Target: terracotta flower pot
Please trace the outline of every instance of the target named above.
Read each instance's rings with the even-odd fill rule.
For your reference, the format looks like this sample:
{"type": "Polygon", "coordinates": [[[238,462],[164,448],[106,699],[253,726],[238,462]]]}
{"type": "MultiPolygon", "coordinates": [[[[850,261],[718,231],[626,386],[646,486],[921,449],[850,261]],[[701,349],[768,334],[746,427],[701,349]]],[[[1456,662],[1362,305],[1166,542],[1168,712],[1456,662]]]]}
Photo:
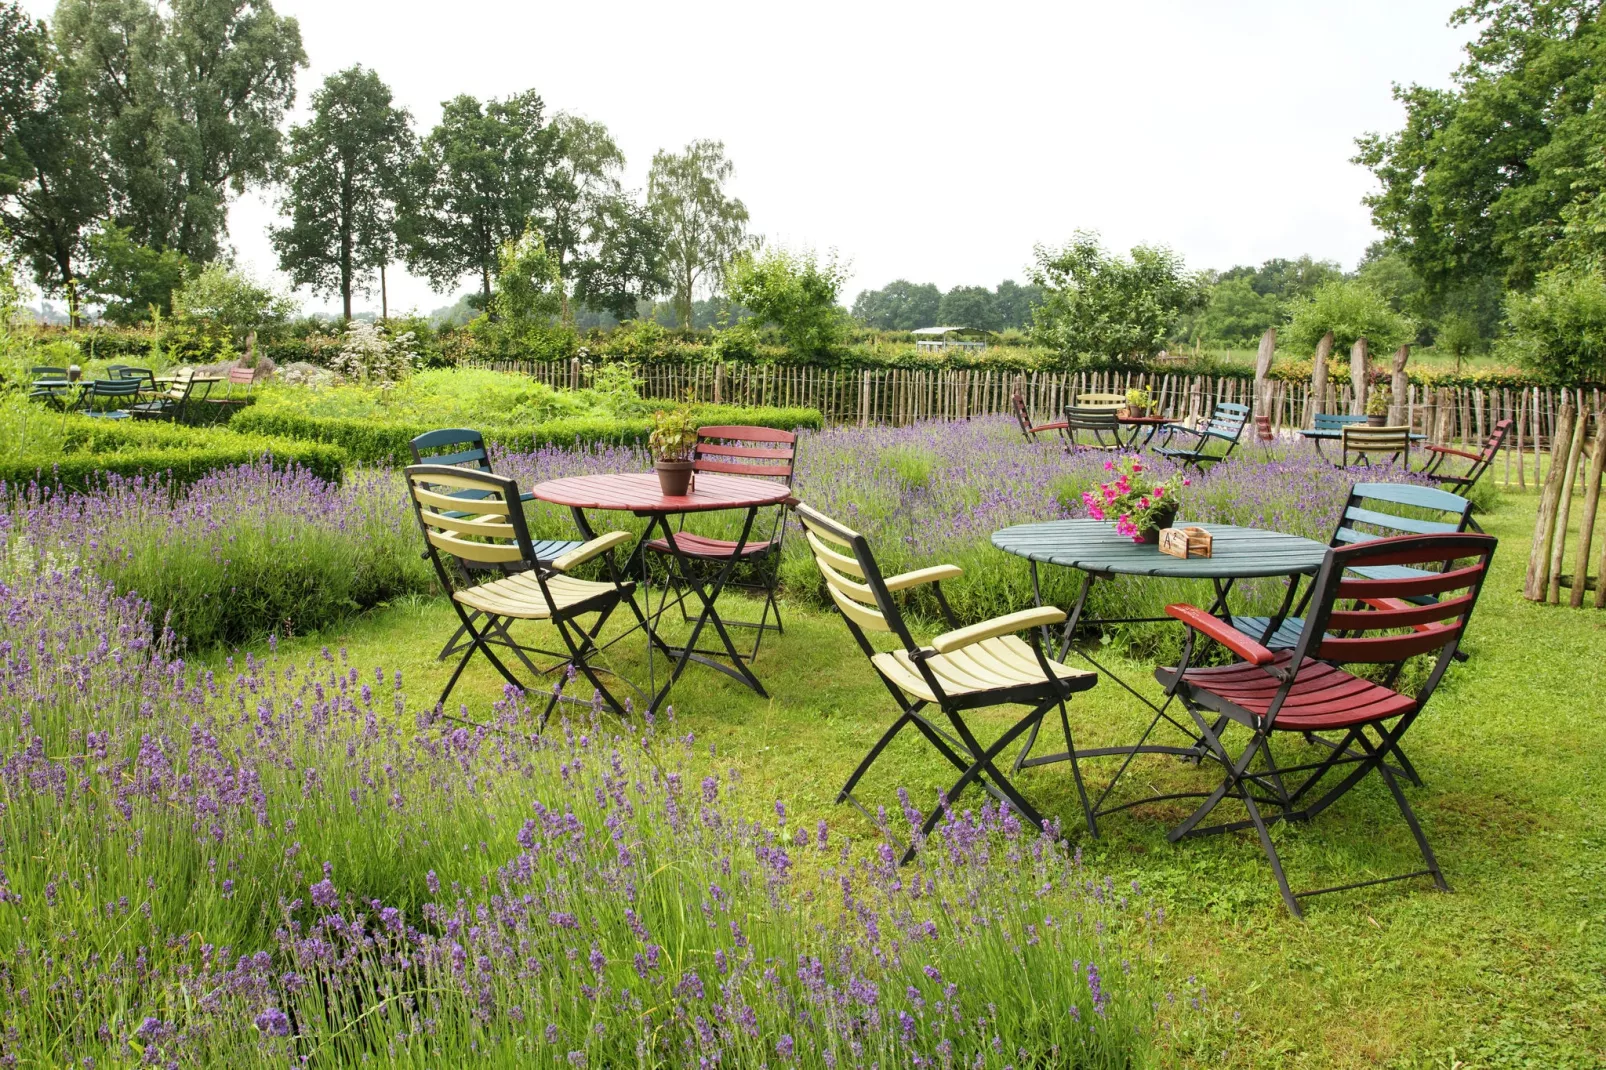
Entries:
{"type": "Polygon", "coordinates": [[[1366,425],[1372,427],[1381,427],[1386,426],[1387,414],[1368,414],[1366,418],[1366,425]]]}
{"type": "Polygon", "coordinates": [[[687,495],[694,462],[690,460],[671,461],[665,460],[656,460],[654,466],[664,495],[670,497],[678,497],[687,495]]]}

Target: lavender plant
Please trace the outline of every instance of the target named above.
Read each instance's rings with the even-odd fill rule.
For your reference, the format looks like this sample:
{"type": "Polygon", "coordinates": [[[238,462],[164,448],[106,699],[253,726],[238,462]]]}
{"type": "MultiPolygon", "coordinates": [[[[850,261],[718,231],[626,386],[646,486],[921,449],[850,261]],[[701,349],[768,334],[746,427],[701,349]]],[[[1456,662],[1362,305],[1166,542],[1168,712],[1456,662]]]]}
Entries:
{"type": "MultiPolygon", "coordinates": [[[[949,815],[914,867],[899,868],[887,843],[858,844],[748,793],[733,768],[673,723],[586,717],[536,738],[523,695],[510,691],[482,724],[413,714],[401,675],[354,665],[329,650],[303,663],[247,657],[230,678],[195,670],[174,653],[171,632],[153,641],[148,605],[78,568],[21,569],[14,561],[0,595],[0,930],[0,1065],[320,1066],[359,1065],[854,1067],[1134,1066],[1149,1061],[1154,1036],[1152,975],[1133,961],[1162,918],[1056,843],[990,806],[949,815]]],[[[896,826],[920,820],[908,803],[896,826]]]]}

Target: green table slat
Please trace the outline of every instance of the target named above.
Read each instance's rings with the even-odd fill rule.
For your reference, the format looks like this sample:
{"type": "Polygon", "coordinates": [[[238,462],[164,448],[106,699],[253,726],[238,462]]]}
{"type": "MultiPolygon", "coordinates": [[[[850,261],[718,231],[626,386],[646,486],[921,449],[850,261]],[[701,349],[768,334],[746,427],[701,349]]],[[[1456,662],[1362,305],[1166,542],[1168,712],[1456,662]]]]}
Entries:
{"type": "Polygon", "coordinates": [[[1014,526],[993,533],[992,542],[1000,550],[1035,561],[1093,572],[1193,579],[1241,579],[1317,572],[1328,549],[1323,544],[1294,535],[1222,524],[1195,524],[1213,535],[1212,557],[1180,559],[1161,554],[1155,544],[1137,544],[1115,532],[1113,523],[1091,520],[1061,520],[1014,526]]]}

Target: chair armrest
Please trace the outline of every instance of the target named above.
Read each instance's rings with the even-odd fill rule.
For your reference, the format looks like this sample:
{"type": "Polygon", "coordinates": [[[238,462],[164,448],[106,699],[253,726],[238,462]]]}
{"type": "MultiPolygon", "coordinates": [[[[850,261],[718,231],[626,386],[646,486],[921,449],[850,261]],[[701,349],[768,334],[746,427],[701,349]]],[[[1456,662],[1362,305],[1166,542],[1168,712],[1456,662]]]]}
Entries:
{"type": "Polygon", "coordinates": [[[1273,652],[1232,627],[1227,623],[1194,606],[1187,604],[1172,604],[1165,607],[1166,614],[1182,622],[1189,627],[1215,640],[1245,660],[1258,666],[1268,665],[1276,659],[1273,652]]]}
{"type": "Polygon", "coordinates": [[[1030,432],[1037,433],[1050,431],[1065,430],[1068,426],[1067,420],[1059,420],[1035,426],[1029,428],[1030,432]]]}
{"type": "Polygon", "coordinates": [[[1442,445],[1427,445],[1423,447],[1428,451],[1435,453],[1455,456],[1476,462],[1483,460],[1480,455],[1442,445]]]}
{"type": "Polygon", "coordinates": [[[888,591],[898,591],[933,582],[955,579],[962,575],[962,568],[950,565],[938,565],[908,572],[884,579],[884,583],[888,591]]]}
{"type": "Polygon", "coordinates": [[[632,541],[634,535],[625,531],[613,531],[593,539],[553,560],[552,566],[556,571],[565,572],[622,544],[632,541]]]}
{"type": "Polygon", "coordinates": [[[1206,432],[1201,429],[1192,427],[1186,424],[1173,422],[1162,425],[1161,430],[1170,433],[1180,431],[1185,433],[1203,437],[1206,432]]]}
{"type": "Polygon", "coordinates": [[[1066,613],[1057,607],[1042,607],[1009,614],[987,621],[941,634],[932,641],[931,648],[938,653],[948,653],[987,639],[1023,631],[1031,628],[1061,623],[1067,619],[1066,613]]]}

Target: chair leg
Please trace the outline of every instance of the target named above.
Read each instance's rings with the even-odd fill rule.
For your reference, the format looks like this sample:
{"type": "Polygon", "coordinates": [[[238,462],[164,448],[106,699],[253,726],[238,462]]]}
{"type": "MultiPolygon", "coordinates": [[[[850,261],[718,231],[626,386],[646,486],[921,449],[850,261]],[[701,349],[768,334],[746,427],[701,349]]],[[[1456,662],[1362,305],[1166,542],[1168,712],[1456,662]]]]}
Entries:
{"type": "Polygon", "coordinates": [[[849,799],[854,788],[885,748],[914,718],[913,713],[905,711],[881,736],[850,776],[835,800],[839,804],[849,799]]]}
{"type": "Polygon", "coordinates": [[[1291,913],[1297,918],[1304,917],[1298,901],[1289,884],[1278,854],[1272,841],[1268,827],[1246,786],[1240,780],[1236,785],[1238,793],[1247,810],[1259,837],[1263,850],[1271,865],[1283,899],[1291,913]]]}
{"type": "MultiPolygon", "coordinates": [[[[463,626],[468,631],[472,641],[449,680],[437,702],[437,707],[442,708],[475,650],[479,650],[509,683],[522,690],[524,685],[514,676],[494,653],[485,639],[485,634],[474,629],[467,616],[461,609],[459,611],[463,626]]],[[[493,615],[487,615],[487,633],[496,625],[498,618],[493,615]]]]}
{"type": "MultiPolygon", "coordinates": [[[[1391,748],[1399,758],[1398,748],[1385,735],[1386,745],[1376,753],[1379,759],[1377,767],[1413,835],[1436,886],[1441,891],[1449,892],[1450,888],[1444,878],[1440,867],[1415,814],[1387,763],[1381,760],[1391,748]]],[[[1360,744],[1370,753],[1374,753],[1370,742],[1363,738],[1360,744]]]]}

